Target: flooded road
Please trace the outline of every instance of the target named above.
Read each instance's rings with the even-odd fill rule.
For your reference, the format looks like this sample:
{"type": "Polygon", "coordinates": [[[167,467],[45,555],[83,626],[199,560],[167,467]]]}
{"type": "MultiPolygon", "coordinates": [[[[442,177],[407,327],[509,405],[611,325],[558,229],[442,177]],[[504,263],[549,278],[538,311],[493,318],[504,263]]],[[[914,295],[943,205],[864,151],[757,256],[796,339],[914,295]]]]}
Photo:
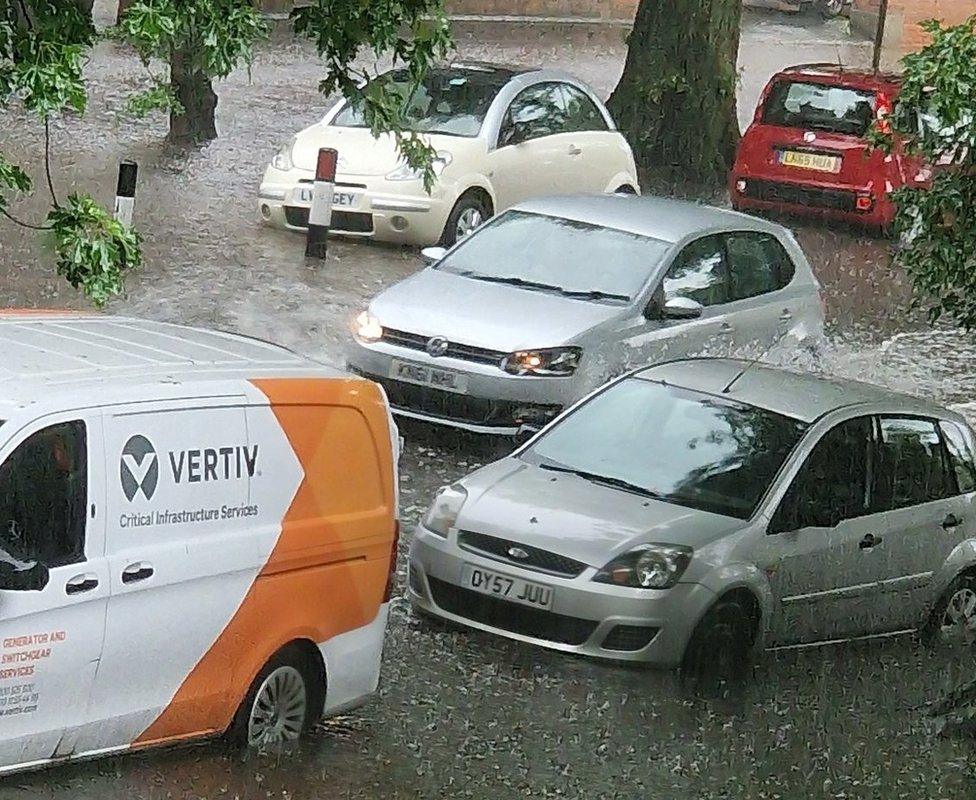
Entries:
{"type": "MultiPolygon", "coordinates": [[[[684,698],[671,674],[595,663],[416,619],[399,597],[391,614],[381,695],[349,718],[330,721],[294,753],[246,758],[215,745],[109,759],[0,780],[0,799],[50,798],[80,800],[390,798],[437,797],[692,798],[972,798],[976,792],[972,742],[934,739],[924,730],[920,707],[942,691],[950,665],[973,654],[925,650],[908,639],[772,655],[762,661],[746,696],[729,705],[684,698]]],[[[306,263],[302,238],[258,225],[256,188],[265,164],[279,145],[323,113],[327,105],[314,89],[320,74],[310,50],[292,44],[263,46],[251,75],[237,74],[220,88],[220,140],[189,156],[162,152],[163,120],[135,123],[118,116],[126,91],[138,85],[139,63],[113,45],[104,45],[91,63],[92,103],[88,116],[53,126],[58,191],[92,187],[103,202],[111,202],[118,160],[135,157],[142,167],[135,219],[145,237],[146,268],[129,277],[127,296],[111,303],[110,312],[227,329],[271,339],[314,357],[341,365],[348,322],[374,293],[420,267],[416,251],[335,241],[326,263],[306,263]]],[[[825,289],[831,333],[826,370],[917,392],[958,405],[976,401],[976,352],[970,338],[949,330],[930,331],[911,306],[907,282],[890,264],[886,243],[861,234],[804,224],[797,232],[825,289]]],[[[409,533],[436,489],[498,454],[497,449],[465,438],[404,428],[408,443],[402,465],[403,547],[398,575],[402,592],[409,533]]],[[[744,119],[769,72],[790,61],[864,58],[865,49],[818,22],[806,33],[776,16],[750,15],[742,45],[757,56],[746,64],[742,87],[744,119]]],[[[85,308],[85,303],[52,274],[50,257],[33,236],[5,225],[0,241],[0,304],[85,308]]],[[[619,74],[624,48],[592,43],[463,41],[464,57],[566,66],[608,93],[619,74]]],[[[36,122],[12,115],[0,121],[3,149],[38,173],[41,137],[36,122]]],[[[14,207],[19,215],[37,220],[42,206],[31,200],[14,207]]]]}

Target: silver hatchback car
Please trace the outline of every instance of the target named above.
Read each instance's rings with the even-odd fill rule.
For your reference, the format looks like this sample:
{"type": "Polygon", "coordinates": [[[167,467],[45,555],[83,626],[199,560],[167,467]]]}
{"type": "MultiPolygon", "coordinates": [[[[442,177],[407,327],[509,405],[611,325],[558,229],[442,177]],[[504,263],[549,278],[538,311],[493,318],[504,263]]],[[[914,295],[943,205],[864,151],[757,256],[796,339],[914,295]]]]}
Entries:
{"type": "Polygon", "coordinates": [[[482,433],[513,435],[524,425],[539,427],[601,384],[633,367],[703,352],[725,355],[745,349],[763,349],[781,341],[787,346],[816,346],[822,337],[823,313],[818,284],[793,234],[780,225],[731,211],[659,198],[580,196],[529,201],[495,218],[427,268],[382,292],[356,320],[347,359],[349,369],[383,384],[396,414],[482,433]]]}
{"type": "Polygon", "coordinates": [[[787,646],[917,630],[945,636],[976,626],[976,474],[972,433],[960,416],[928,402],[859,383],[837,382],[727,358],[677,361],[632,373],[596,392],[511,455],[442,490],[413,536],[409,559],[409,598],[418,609],[455,622],[559,650],[670,667],[713,661],[748,659],[755,647],[787,646]]]}

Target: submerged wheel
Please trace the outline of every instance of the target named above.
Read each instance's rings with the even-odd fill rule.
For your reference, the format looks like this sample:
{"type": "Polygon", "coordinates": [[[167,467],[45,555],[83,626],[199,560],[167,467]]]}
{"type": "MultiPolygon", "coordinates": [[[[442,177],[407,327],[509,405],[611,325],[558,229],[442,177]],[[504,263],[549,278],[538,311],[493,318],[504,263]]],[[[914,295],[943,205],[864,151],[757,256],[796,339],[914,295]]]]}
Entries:
{"type": "Polygon", "coordinates": [[[817,4],[817,8],[822,17],[827,19],[836,17],[842,14],[845,6],[845,0],[818,0],[817,4]]]}
{"type": "Polygon", "coordinates": [[[756,621],[737,600],[720,600],[700,621],[687,645],[681,667],[681,680],[687,687],[707,693],[720,692],[729,687],[744,681],[751,665],[752,649],[755,637],[756,621]]]}
{"type": "Polygon", "coordinates": [[[239,709],[231,733],[231,739],[250,748],[265,749],[296,741],[309,729],[318,717],[313,711],[316,695],[307,658],[298,649],[286,649],[270,661],[257,676],[239,709]]]}
{"type": "Polygon", "coordinates": [[[442,236],[442,246],[450,247],[473,232],[491,217],[491,210],[485,200],[478,195],[471,193],[461,197],[450,214],[442,236]]]}
{"type": "Polygon", "coordinates": [[[965,575],[956,578],[950,585],[935,606],[927,624],[922,633],[925,641],[930,644],[969,642],[976,642],[976,577],[965,575]]]}

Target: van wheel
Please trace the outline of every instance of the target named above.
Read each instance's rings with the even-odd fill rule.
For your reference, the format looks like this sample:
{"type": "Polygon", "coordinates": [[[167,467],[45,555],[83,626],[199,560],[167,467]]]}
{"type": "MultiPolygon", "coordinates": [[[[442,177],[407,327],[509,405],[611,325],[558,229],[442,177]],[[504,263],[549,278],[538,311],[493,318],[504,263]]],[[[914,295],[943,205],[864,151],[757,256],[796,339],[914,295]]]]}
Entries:
{"type": "Polygon", "coordinates": [[[626,184],[617,188],[614,193],[618,195],[637,196],[637,192],[634,187],[628,184],[626,184]]]}
{"type": "Polygon", "coordinates": [[[928,645],[969,643],[976,644],[976,576],[960,575],[953,581],[936,604],[922,632],[922,640],[928,645]]]}
{"type": "Polygon", "coordinates": [[[732,687],[743,683],[748,674],[751,662],[756,623],[739,602],[732,600],[720,600],[700,621],[687,645],[680,670],[681,681],[684,686],[698,693],[711,694],[724,694],[732,687]]]}
{"type": "Polygon", "coordinates": [[[473,232],[492,216],[490,205],[479,194],[469,193],[464,195],[458,200],[449,217],[442,235],[441,244],[445,247],[450,247],[473,232]]]}
{"type": "Polygon", "coordinates": [[[235,743],[256,749],[266,749],[298,740],[315,722],[317,715],[313,712],[315,695],[307,658],[298,648],[286,648],[268,662],[255,679],[238,711],[229,736],[235,743]]]}
{"type": "Polygon", "coordinates": [[[824,19],[829,19],[841,15],[846,4],[846,0],[818,0],[817,4],[817,10],[824,19]]]}

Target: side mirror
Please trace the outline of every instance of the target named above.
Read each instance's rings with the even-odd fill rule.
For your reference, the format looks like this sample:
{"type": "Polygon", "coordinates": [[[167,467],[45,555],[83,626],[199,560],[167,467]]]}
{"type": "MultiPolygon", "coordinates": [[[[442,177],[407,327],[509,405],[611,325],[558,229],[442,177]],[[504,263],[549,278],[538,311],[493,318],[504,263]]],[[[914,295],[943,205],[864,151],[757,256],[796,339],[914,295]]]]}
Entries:
{"type": "Polygon", "coordinates": [[[447,252],[446,248],[437,246],[433,246],[422,249],[421,256],[425,266],[430,266],[437,263],[443,259],[447,252]]]}
{"type": "Polygon", "coordinates": [[[18,569],[13,563],[0,561],[0,590],[19,591],[41,591],[46,587],[49,581],[49,570],[45,565],[36,562],[22,569],[18,569]]]}
{"type": "Polygon", "coordinates": [[[702,316],[704,308],[701,303],[686,297],[676,296],[666,300],[663,307],[662,312],[664,318],[674,320],[685,320],[696,319],[702,316]]]}
{"type": "Polygon", "coordinates": [[[518,445],[523,444],[532,438],[541,430],[541,426],[526,424],[522,424],[515,435],[515,440],[518,445]]]}

